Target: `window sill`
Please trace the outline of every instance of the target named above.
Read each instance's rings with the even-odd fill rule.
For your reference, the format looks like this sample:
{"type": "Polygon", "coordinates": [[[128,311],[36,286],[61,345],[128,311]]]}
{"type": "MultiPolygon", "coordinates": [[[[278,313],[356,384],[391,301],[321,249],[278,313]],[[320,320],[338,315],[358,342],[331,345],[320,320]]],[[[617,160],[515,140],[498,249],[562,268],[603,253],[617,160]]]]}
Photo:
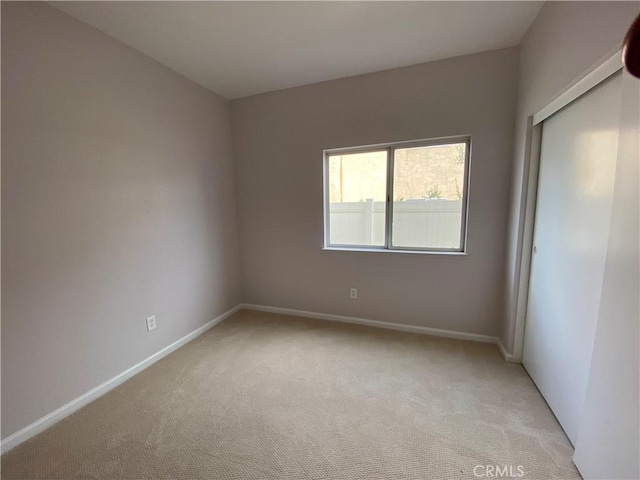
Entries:
{"type": "Polygon", "coordinates": [[[468,253],[463,251],[444,251],[422,250],[387,249],[381,248],[370,248],[348,247],[323,247],[322,250],[327,251],[359,252],[377,253],[408,254],[431,255],[458,256],[468,256],[468,253]]]}

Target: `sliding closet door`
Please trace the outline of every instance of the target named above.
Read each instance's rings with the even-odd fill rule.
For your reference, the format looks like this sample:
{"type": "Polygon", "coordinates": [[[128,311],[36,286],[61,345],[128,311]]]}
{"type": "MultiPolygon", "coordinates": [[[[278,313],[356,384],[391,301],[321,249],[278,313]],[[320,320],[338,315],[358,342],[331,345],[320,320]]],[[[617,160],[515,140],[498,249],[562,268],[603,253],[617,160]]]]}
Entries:
{"type": "Polygon", "coordinates": [[[578,438],[592,354],[602,286],[611,211],[619,131],[621,92],[620,74],[618,72],[543,122],[540,166],[530,283],[527,311],[523,363],[573,443],[578,438]]]}

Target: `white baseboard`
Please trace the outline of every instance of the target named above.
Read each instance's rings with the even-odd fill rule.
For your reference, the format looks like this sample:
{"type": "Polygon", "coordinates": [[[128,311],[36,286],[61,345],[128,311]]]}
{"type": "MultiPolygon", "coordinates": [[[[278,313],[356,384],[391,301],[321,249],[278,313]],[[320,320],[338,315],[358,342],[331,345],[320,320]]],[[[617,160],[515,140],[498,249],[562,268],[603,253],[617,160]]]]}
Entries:
{"type": "Polygon", "coordinates": [[[520,362],[516,360],[515,356],[512,354],[507,352],[500,339],[496,337],[496,345],[497,345],[500,352],[505,361],[505,362],[512,363],[520,363],[520,362]]]}
{"type": "Polygon", "coordinates": [[[399,331],[423,334],[456,339],[486,343],[496,344],[500,347],[498,338],[486,335],[469,333],[419,326],[386,322],[355,317],[350,317],[338,315],[313,312],[284,308],[250,304],[242,304],[242,309],[261,311],[296,316],[325,320],[362,325],[399,331]]]}
{"type": "Polygon", "coordinates": [[[3,454],[34,436],[98,398],[130,378],[194,339],[239,310],[241,305],[237,306],[220,315],[214,319],[130,368],[92,389],[29,425],[7,437],[0,442],[0,450],[3,454]]]}

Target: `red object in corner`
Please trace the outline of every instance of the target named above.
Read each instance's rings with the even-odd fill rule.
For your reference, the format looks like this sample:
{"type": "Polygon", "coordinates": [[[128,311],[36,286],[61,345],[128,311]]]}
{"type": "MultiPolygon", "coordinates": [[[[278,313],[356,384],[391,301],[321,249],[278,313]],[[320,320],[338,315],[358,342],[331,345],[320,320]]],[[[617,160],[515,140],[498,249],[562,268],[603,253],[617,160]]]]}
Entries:
{"type": "Polygon", "coordinates": [[[623,55],[623,61],[628,71],[635,77],[640,78],[640,16],[639,14],[628,31],[623,44],[622,57],[623,55]]]}

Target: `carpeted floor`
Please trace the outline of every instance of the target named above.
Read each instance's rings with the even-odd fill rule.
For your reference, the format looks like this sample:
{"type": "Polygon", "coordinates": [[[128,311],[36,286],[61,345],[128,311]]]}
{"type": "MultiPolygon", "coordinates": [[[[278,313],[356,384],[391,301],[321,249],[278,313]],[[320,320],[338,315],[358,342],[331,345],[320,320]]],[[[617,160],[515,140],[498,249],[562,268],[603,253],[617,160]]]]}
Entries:
{"type": "Polygon", "coordinates": [[[226,321],[81,410],[2,457],[2,479],[328,479],[462,479],[489,478],[487,467],[524,479],[580,478],[571,460],[573,448],[522,366],[504,363],[495,346],[243,310],[226,321]]]}

